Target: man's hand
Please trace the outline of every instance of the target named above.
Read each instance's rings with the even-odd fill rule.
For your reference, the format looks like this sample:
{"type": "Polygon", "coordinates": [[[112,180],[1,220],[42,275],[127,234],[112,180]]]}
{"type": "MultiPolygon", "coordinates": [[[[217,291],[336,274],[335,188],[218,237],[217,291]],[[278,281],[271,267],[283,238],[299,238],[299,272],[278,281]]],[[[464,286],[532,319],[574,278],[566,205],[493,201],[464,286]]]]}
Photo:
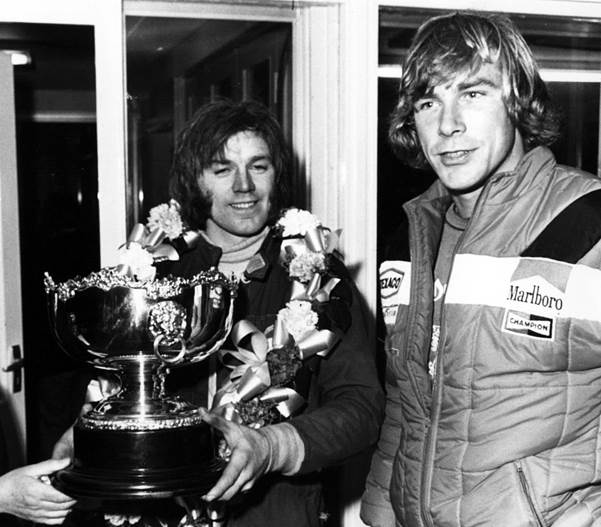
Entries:
{"type": "Polygon", "coordinates": [[[203,416],[203,420],[224,434],[225,440],[231,451],[231,457],[222,475],[215,485],[203,498],[208,501],[219,500],[229,500],[239,492],[249,490],[260,476],[264,474],[269,466],[270,452],[270,445],[268,439],[258,431],[229,421],[217,415],[205,412],[203,416]]]}
{"type": "Polygon", "coordinates": [[[19,468],[9,472],[0,477],[0,512],[5,512],[30,521],[51,525],[57,525],[62,524],[65,518],[75,503],[73,499],[61,493],[43,480],[53,473],[64,468],[70,463],[69,458],[57,460],[48,460],[40,463],[19,468]]]}

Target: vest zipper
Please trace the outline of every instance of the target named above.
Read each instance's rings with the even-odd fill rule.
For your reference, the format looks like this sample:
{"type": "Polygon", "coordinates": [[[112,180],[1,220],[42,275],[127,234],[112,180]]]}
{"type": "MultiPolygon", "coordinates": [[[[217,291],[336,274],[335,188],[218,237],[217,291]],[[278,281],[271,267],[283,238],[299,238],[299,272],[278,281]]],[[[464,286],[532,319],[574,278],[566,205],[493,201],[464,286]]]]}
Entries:
{"type": "MultiPolygon", "coordinates": [[[[429,511],[430,503],[430,496],[433,468],[433,460],[436,438],[435,430],[440,410],[440,381],[442,369],[442,347],[437,354],[437,361],[436,370],[433,382],[430,414],[425,437],[419,501],[420,501],[421,516],[423,523],[429,527],[434,527],[433,519],[429,511]]],[[[467,223],[463,233],[457,243],[453,256],[449,278],[451,274],[455,256],[458,252],[465,236],[478,213],[482,207],[493,181],[500,180],[500,173],[488,178],[478,197],[470,218],[467,223]]],[[[444,340],[444,302],[441,314],[441,327],[439,339],[439,347],[444,340]]],[[[405,209],[408,215],[411,211],[415,225],[415,215],[412,211],[405,209]]],[[[410,232],[410,244],[415,243],[410,232]]],[[[410,300],[410,306],[415,297],[411,295],[410,300]]],[[[544,527],[537,515],[540,527],[544,527]]]]}
{"type": "MultiPolygon", "coordinates": [[[[413,265],[417,251],[416,232],[410,232],[409,235],[409,242],[410,258],[412,262],[412,269],[410,295],[408,313],[407,312],[408,329],[406,333],[404,349],[407,349],[407,359],[409,356],[408,348],[410,343],[414,341],[414,319],[418,308],[416,304],[417,294],[416,288],[418,273],[412,270],[418,268],[413,265]]],[[[431,417],[422,396],[417,382],[408,365],[408,369],[407,373],[418,403],[422,410],[426,423],[426,432],[423,453],[422,452],[424,463],[426,462],[428,449],[427,447],[431,428],[431,417]]],[[[428,527],[433,527],[431,517],[426,517],[424,505],[426,501],[424,498],[424,491],[427,486],[424,480],[426,479],[426,472],[422,468],[419,498],[422,520],[428,527]]],[[[412,209],[405,208],[409,223],[413,231],[415,231],[418,220],[417,216],[412,209]]]]}
{"type": "Polygon", "coordinates": [[[424,445],[423,464],[420,495],[421,501],[421,514],[424,524],[430,527],[434,527],[433,519],[429,510],[430,506],[431,490],[433,470],[433,461],[435,452],[436,434],[436,429],[440,407],[440,378],[442,370],[442,355],[440,345],[442,344],[444,335],[443,327],[444,317],[444,302],[441,311],[441,315],[439,341],[439,348],[436,355],[435,375],[432,382],[432,397],[430,414],[430,418],[427,427],[424,445]]]}
{"type": "MultiPolygon", "coordinates": [[[[441,384],[443,356],[443,345],[445,334],[445,298],[441,307],[440,326],[440,331],[436,356],[435,374],[433,380],[429,427],[426,432],[420,495],[422,521],[429,527],[434,527],[433,519],[429,510],[430,506],[432,478],[433,472],[433,461],[435,453],[436,429],[442,401],[440,384],[441,384]]],[[[472,214],[458,240],[453,253],[446,290],[448,290],[454,264],[454,260],[477,211],[481,206],[485,189],[489,187],[489,180],[483,189],[477,201],[472,214]]]]}
{"type": "Polygon", "coordinates": [[[532,514],[536,520],[538,527],[544,527],[544,524],[541,519],[536,509],[530,493],[529,486],[520,461],[516,461],[515,463],[522,491],[525,496],[532,514]]]}

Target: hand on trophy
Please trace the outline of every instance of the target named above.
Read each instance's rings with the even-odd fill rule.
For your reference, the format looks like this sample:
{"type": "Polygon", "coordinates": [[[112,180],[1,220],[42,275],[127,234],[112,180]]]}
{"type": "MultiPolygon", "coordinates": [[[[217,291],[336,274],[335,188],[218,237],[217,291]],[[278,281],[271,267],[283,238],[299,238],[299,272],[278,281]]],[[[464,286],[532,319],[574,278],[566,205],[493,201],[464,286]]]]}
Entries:
{"type": "Polygon", "coordinates": [[[0,511],[28,520],[49,525],[61,525],[75,503],[75,500],[57,490],[49,484],[48,476],[59,470],[64,469],[69,463],[71,459],[49,460],[35,464],[22,467],[9,472],[0,477],[0,511]]]}
{"type": "Polygon", "coordinates": [[[221,432],[231,452],[227,465],[220,478],[211,490],[203,497],[206,501],[221,500],[229,500],[240,492],[251,489],[258,478],[268,470],[269,464],[271,447],[268,437],[260,431],[235,423],[215,414],[204,411],[203,420],[221,432]]]}

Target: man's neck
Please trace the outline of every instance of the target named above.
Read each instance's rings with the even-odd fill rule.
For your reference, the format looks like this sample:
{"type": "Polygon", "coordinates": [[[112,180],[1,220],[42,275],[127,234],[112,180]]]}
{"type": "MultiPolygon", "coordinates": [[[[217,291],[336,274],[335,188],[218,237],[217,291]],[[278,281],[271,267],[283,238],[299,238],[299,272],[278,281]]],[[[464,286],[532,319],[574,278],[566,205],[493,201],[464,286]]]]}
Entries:
{"type": "Polygon", "coordinates": [[[453,194],[452,197],[454,210],[457,215],[462,218],[467,220],[471,217],[479,195],[482,189],[477,189],[479,190],[466,194],[453,194]]]}
{"type": "Polygon", "coordinates": [[[267,226],[261,231],[255,235],[248,237],[240,237],[232,238],[233,242],[222,246],[223,238],[216,240],[211,238],[209,226],[210,220],[208,221],[206,231],[203,231],[203,235],[210,243],[219,247],[223,250],[217,266],[220,271],[227,275],[233,274],[240,277],[246,269],[249,261],[260,249],[269,231],[267,226]]]}
{"type": "Polygon", "coordinates": [[[226,251],[230,248],[240,245],[245,245],[246,242],[254,238],[265,230],[264,229],[250,236],[239,236],[224,230],[211,219],[209,218],[206,223],[205,231],[204,232],[209,241],[223,250],[226,251]]]}

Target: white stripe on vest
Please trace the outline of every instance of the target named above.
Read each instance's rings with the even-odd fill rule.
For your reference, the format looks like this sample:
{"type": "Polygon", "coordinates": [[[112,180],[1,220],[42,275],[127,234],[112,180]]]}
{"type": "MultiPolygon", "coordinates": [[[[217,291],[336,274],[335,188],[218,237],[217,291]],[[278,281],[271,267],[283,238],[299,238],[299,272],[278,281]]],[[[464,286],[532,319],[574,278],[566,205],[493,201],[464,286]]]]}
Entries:
{"type": "Polygon", "coordinates": [[[460,254],[455,257],[444,304],[462,304],[483,305],[526,312],[547,317],[573,318],[597,321],[601,321],[601,271],[582,265],[565,263],[543,258],[504,258],[467,254],[460,254]]]}

